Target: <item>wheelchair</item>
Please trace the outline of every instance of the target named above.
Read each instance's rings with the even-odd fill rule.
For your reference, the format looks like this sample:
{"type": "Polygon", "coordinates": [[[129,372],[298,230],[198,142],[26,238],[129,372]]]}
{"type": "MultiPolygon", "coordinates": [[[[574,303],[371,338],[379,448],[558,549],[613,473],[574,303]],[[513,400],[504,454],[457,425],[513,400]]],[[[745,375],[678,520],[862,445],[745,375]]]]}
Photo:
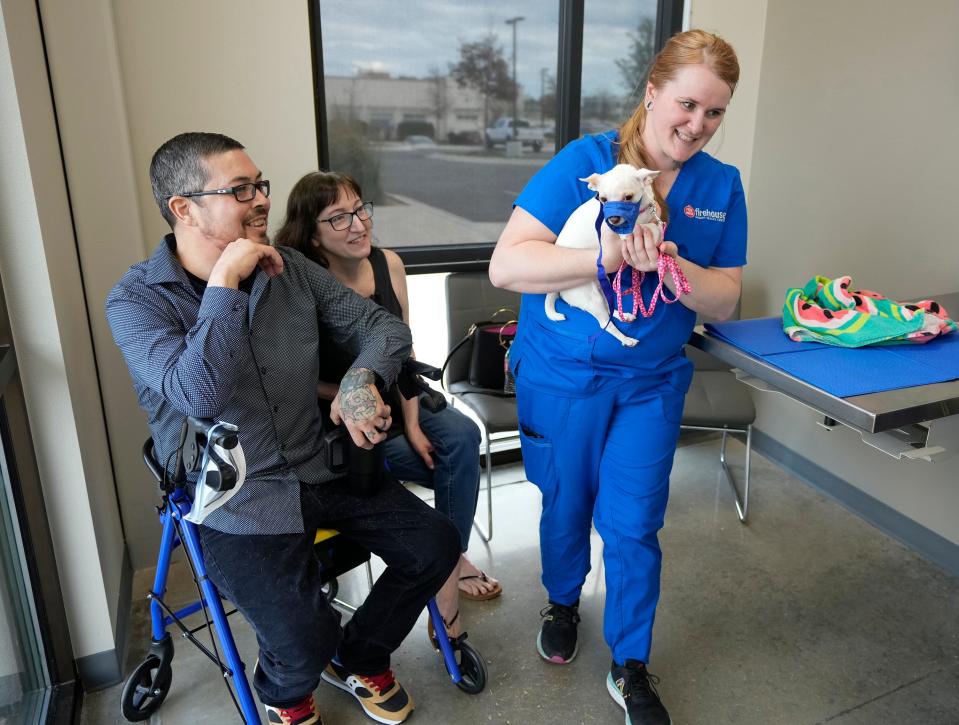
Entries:
{"type": "MultiPolygon", "coordinates": [[[[160,549],[153,587],[148,596],[151,609],[151,643],[147,654],[126,680],[121,696],[121,713],[130,722],[147,720],[160,708],[172,685],[173,640],[168,629],[172,624],[218,668],[241,720],[248,725],[261,723],[260,713],[227,620],[237,610],[225,611],[223,599],[206,573],[197,526],[186,519],[193,504],[186,487],[188,473],[198,472],[205,454],[216,456],[212,447],[230,450],[238,445],[236,434],[213,421],[189,418],[185,421],[172,475],[155,458],[152,438],[143,445],[143,460],[161,488],[163,502],[157,508],[162,529],[160,549]],[[183,546],[199,599],[175,611],[164,600],[169,570],[174,550],[183,546]],[[197,612],[203,612],[203,623],[191,628],[184,620],[197,612]],[[205,629],[209,645],[198,637],[205,629]]],[[[479,694],[485,687],[488,675],[484,659],[462,635],[454,640],[449,637],[434,598],[427,603],[434,645],[438,647],[451,681],[466,694],[479,694]]],[[[342,538],[335,530],[320,529],[315,534],[314,547],[321,569],[320,577],[328,601],[342,610],[355,611],[354,607],[336,598],[338,592],[337,577],[358,566],[369,566],[370,552],[342,538]]],[[[400,386],[403,395],[424,394],[423,404],[428,407],[445,405],[445,399],[426,385],[418,376],[432,377],[440,372],[435,368],[410,360],[405,364],[400,386]]],[[[236,484],[236,471],[223,466],[215,483],[226,491],[236,484]]]]}

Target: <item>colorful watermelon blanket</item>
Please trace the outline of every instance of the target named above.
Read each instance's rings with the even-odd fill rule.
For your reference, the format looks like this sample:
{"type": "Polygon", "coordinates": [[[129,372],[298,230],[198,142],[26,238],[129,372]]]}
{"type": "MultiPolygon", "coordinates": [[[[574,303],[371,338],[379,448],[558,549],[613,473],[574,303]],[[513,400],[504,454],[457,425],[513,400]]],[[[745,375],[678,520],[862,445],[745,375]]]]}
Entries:
{"type": "Polygon", "coordinates": [[[814,277],[802,288],[792,288],[787,291],[783,311],[783,330],[794,342],[813,341],[837,346],[853,348],[883,343],[924,343],[940,335],[959,329],[956,322],[950,319],[945,309],[935,301],[925,300],[913,303],[898,303],[872,291],[851,289],[851,277],[845,276],[832,280],[822,277],[814,277]]]}

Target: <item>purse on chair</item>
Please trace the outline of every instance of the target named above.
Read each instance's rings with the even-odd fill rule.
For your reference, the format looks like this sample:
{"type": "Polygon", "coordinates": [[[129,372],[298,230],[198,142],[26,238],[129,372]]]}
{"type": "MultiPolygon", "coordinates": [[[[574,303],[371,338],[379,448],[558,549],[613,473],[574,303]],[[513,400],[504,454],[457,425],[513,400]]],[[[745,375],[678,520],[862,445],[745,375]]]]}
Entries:
{"type": "Polygon", "coordinates": [[[472,344],[467,379],[472,386],[511,395],[515,393],[507,368],[507,352],[516,334],[517,325],[516,312],[508,308],[501,308],[492,315],[494,319],[473,323],[466,335],[452,347],[443,367],[443,374],[452,358],[465,344],[472,344]],[[494,317],[507,312],[511,319],[504,321],[496,321],[494,317]]]}

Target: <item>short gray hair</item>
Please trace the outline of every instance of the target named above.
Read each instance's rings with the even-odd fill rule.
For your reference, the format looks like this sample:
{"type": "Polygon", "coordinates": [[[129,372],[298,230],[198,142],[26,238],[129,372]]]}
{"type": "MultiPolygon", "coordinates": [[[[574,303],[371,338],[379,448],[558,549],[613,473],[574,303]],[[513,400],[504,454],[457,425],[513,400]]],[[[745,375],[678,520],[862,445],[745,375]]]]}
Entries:
{"type": "Polygon", "coordinates": [[[202,190],[211,177],[205,160],[213,156],[233,150],[243,150],[244,146],[237,141],[223,134],[204,132],[186,132],[178,135],[161,145],[153,156],[150,166],[150,177],[153,194],[161,213],[172,229],[177,221],[166,203],[170,197],[179,194],[202,190]]]}

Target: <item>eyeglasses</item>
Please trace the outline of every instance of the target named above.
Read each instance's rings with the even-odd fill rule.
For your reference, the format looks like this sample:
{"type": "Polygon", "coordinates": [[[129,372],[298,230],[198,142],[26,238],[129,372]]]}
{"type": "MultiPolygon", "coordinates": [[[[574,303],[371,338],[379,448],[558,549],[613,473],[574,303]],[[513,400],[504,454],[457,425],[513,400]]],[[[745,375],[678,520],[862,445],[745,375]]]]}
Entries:
{"type": "Polygon", "coordinates": [[[318,222],[328,222],[335,231],[342,231],[350,228],[353,222],[354,215],[362,221],[367,221],[371,219],[373,215],[373,206],[372,202],[365,202],[353,212],[341,213],[325,219],[318,220],[318,222]]]}
{"type": "Polygon", "coordinates": [[[231,187],[218,189],[194,192],[190,192],[174,195],[188,198],[209,195],[217,195],[232,194],[238,202],[246,202],[255,199],[257,189],[267,198],[270,194],[270,180],[261,180],[261,181],[246,183],[231,187]]]}

